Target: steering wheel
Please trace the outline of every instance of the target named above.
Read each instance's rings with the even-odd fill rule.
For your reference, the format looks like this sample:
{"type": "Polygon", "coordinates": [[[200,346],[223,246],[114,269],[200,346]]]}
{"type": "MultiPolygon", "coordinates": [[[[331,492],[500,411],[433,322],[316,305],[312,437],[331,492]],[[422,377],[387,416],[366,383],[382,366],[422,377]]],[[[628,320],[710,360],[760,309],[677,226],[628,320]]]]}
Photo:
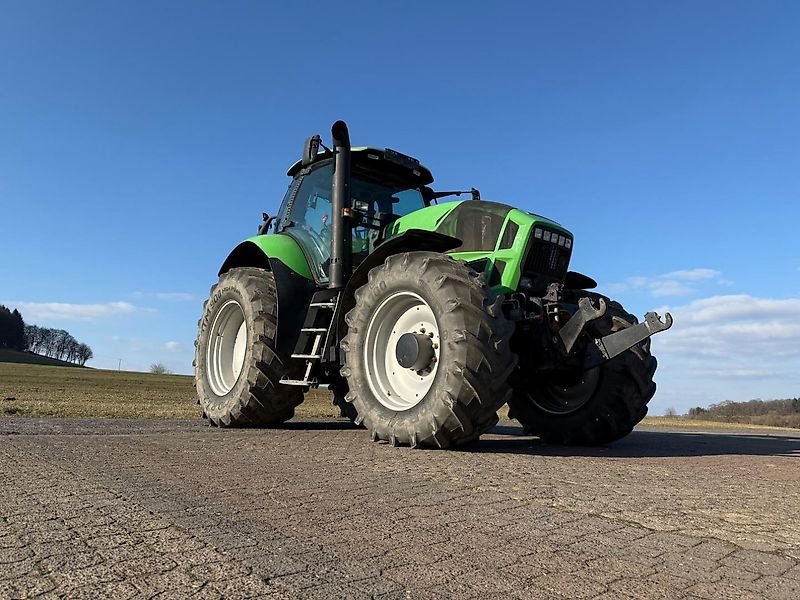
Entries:
{"type": "Polygon", "coordinates": [[[299,229],[308,235],[308,237],[315,246],[321,257],[323,257],[329,254],[329,241],[327,244],[321,234],[316,232],[314,229],[305,225],[299,229]]]}

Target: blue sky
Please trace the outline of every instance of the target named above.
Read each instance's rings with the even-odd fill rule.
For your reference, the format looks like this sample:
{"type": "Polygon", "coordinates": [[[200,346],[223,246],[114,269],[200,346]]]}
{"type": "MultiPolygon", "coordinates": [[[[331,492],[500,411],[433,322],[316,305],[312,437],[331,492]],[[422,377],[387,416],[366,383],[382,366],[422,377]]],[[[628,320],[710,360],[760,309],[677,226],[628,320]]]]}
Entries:
{"type": "Polygon", "coordinates": [[[178,372],[190,372],[196,322],[206,295],[228,250],[256,230],[262,210],[274,212],[288,183],[284,170],[300,156],[304,138],[316,132],[328,137],[333,119],[347,119],[355,145],[389,146],[420,158],[434,173],[439,189],[479,187],[483,196],[553,217],[576,233],[573,268],[588,273],[633,313],[668,307],[676,317],[674,329],[653,339],[660,365],[654,413],[722,400],[800,396],[800,246],[796,234],[800,180],[800,4],[788,2],[234,2],[29,2],[0,0],[0,302],[20,308],[27,322],[64,328],[96,351],[91,366],[143,370],[158,360],[178,372]]]}

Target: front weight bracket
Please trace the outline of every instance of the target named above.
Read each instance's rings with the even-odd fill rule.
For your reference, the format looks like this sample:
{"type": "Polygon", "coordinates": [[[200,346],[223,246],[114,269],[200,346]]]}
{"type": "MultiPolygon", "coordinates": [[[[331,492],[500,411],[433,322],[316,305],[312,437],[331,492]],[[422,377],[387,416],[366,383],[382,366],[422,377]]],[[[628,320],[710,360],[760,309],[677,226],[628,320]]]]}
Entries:
{"type": "Polygon", "coordinates": [[[566,355],[570,353],[582,331],[587,323],[604,315],[606,311],[606,304],[603,298],[598,299],[599,308],[595,308],[590,298],[584,297],[579,299],[578,304],[578,309],[559,331],[558,334],[563,344],[566,355]]]}

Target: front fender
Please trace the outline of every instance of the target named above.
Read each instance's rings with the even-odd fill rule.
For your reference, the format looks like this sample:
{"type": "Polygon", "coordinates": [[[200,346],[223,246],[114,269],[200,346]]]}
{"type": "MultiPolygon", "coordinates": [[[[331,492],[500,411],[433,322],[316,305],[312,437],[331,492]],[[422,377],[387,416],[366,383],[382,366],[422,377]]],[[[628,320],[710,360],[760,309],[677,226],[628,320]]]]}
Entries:
{"type": "Polygon", "coordinates": [[[276,288],[278,322],[276,336],[276,351],[284,353],[291,353],[295,347],[315,286],[311,270],[305,257],[296,241],[291,237],[280,234],[257,235],[241,243],[229,254],[219,271],[220,276],[234,267],[253,267],[272,271],[276,288]]]}

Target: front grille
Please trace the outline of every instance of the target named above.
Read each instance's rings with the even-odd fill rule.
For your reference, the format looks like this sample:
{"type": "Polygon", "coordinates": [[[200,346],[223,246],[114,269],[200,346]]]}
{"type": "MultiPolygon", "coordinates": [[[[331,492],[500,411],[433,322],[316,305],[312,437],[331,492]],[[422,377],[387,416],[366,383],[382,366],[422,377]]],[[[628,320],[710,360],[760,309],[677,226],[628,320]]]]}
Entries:
{"type": "Polygon", "coordinates": [[[562,280],[566,275],[569,263],[570,255],[570,250],[556,244],[539,240],[534,240],[532,244],[523,270],[526,274],[535,275],[542,275],[554,280],[562,280]]]}

